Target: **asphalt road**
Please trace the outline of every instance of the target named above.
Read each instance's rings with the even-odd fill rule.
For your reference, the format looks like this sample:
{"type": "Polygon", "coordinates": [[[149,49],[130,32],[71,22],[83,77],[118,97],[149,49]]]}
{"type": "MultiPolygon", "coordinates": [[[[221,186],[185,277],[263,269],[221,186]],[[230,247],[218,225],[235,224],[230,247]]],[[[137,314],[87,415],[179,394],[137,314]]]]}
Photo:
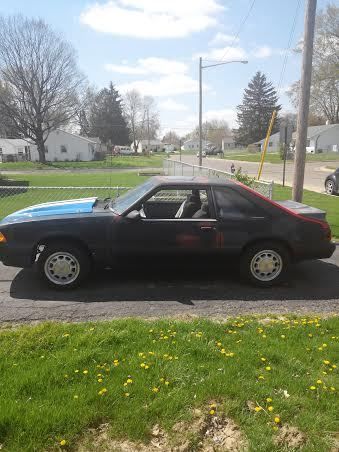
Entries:
{"type": "MultiPolygon", "coordinates": [[[[324,192],[324,182],[327,175],[334,171],[326,169],[326,166],[339,166],[339,162],[307,162],[305,169],[305,178],[304,187],[310,190],[322,193],[324,192]]],[[[203,159],[203,166],[230,172],[230,167],[232,162],[233,162],[237,170],[240,167],[251,176],[257,176],[259,163],[237,161],[231,161],[232,157],[230,155],[228,159],[220,159],[209,157],[203,159]]],[[[262,180],[273,181],[282,185],[283,171],[283,165],[278,163],[276,164],[265,163],[262,175],[262,180]]],[[[286,185],[292,186],[293,178],[293,162],[287,162],[286,169],[286,185]]],[[[191,155],[182,156],[182,161],[188,163],[198,165],[198,157],[191,155]]],[[[179,160],[179,158],[176,154],[172,159],[179,160]]]]}
{"type": "Polygon", "coordinates": [[[94,275],[82,288],[67,292],[60,292],[43,287],[34,274],[34,270],[23,270],[0,266],[0,322],[30,322],[48,320],[77,321],[110,319],[121,317],[132,317],[153,318],[174,316],[180,318],[199,316],[214,318],[223,318],[240,314],[255,314],[284,313],[306,314],[311,313],[328,314],[339,313],[339,244],[336,251],[330,260],[305,262],[294,266],[291,270],[290,281],[282,286],[270,289],[259,289],[242,283],[234,269],[226,267],[221,262],[212,267],[203,263],[168,263],[166,267],[160,266],[155,263],[135,262],[133,266],[126,265],[115,271],[110,270],[94,275]]]}

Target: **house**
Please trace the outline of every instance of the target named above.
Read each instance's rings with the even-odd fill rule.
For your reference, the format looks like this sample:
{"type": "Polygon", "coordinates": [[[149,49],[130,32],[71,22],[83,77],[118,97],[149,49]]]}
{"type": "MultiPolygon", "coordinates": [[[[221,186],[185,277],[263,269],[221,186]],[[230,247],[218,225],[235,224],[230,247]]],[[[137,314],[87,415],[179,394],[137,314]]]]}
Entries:
{"type": "MultiPolygon", "coordinates": [[[[190,139],[186,141],[185,141],[182,146],[181,149],[184,151],[194,151],[199,150],[200,146],[199,141],[199,139],[190,139]]],[[[203,140],[202,139],[202,144],[203,148],[211,144],[209,141],[203,140]]]]}
{"type": "Polygon", "coordinates": [[[34,151],[36,147],[29,142],[23,139],[18,139],[0,138],[0,162],[5,162],[26,161],[31,159],[31,152],[35,152],[34,151]]]}
{"type": "MultiPolygon", "coordinates": [[[[145,139],[147,140],[140,140],[138,144],[137,151],[138,153],[149,152],[155,152],[162,151],[163,149],[163,144],[161,141],[157,140],[149,140],[145,139]]],[[[134,152],[134,143],[131,144],[131,150],[132,148],[134,152]]]]}
{"type": "MultiPolygon", "coordinates": [[[[269,152],[276,153],[280,151],[280,132],[278,132],[276,133],[271,135],[269,139],[267,150],[267,152],[269,152]]],[[[260,145],[260,149],[257,150],[263,149],[263,146],[266,138],[263,138],[263,139],[253,144],[258,145],[260,145]]]]}
{"type": "MultiPolygon", "coordinates": [[[[48,137],[45,143],[45,153],[46,161],[93,161],[96,157],[96,153],[101,150],[100,145],[96,138],[88,138],[78,135],[59,129],[51,132],[48,137]]],[[[35,147],[34,152],[31,152],[31,161],[39,161],[39,155],[37,150],[35,147]]]]}
{"type": "Polygon", "coordinates": [[[224,151],[226,151],[240,147],[242,147],[242,145],[236,144],[234,136],[231,134],[232,135],[225,136],[222,140],[221,150],[224,151]]]}
{"type": "MultiPolygon", "coordinates": [[[[307,151],[312,153],[323,152],[339,152],[339,124],[327,124],[329,125],[312,126],[307,128],[307,151]]],[[[295,142],[296,137],[296,133],[292,133],[292,141],[295,142]]]]}
{"type": "Polygon", "coordinates": [[[163,143],[162,147],[165,152],[172,152],[176,150],[176,146],[173,144],[167,143],[163,143]]]}

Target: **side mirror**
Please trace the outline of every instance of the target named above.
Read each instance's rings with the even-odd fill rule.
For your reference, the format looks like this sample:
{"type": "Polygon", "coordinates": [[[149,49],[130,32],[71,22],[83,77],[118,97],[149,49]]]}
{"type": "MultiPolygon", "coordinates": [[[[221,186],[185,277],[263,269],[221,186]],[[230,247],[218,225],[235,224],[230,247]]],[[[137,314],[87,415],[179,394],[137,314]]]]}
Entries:
{"type": "Polygon", "coordinates": [[[130,212],[126,217],[127,218],[135,221],[140,219],[141,217],[140,212],[138,210],[134,210],[130,212]]]}

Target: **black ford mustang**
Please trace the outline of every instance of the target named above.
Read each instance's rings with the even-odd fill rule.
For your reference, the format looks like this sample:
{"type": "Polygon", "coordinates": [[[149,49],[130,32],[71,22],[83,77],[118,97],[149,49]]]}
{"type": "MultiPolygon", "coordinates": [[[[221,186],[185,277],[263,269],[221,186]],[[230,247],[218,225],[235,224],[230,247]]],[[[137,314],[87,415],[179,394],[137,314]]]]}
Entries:
{"type": "Polygon", "coordinates": [[[36,266],[42,278],[56,288],[70,288],[78,285],[87,278],[93,265],[107,267],[119,261],[119,257],[157,256],[159,263],[169,255],[178,257],[188,255],[205,256],[238,256],[242,273],[248,280],[261,286],[269,286],[282,280],[285,275],[290,262],[306,259],[327,258],[333,254],[335,246],[331,241],[331,232],[323,211],[289,201],[278,203],[273,202],[242,184],[229,181],[214,180],[203,177],[154,177],[113,201],[101,201],[96,198],[83,199],[43,204],[27,208],[10,215],[0,222],[0,261],[9,266],[23,267],[36,266]]]}

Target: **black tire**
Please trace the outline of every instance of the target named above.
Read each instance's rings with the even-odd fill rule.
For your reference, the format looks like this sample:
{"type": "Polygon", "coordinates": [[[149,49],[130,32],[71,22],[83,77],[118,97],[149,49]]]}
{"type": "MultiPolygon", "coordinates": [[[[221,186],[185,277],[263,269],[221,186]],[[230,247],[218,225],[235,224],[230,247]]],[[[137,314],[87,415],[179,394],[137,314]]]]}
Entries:
{"type": "Polygon", "coordinates": [[[325,189],[326,193],[330,195],[334,195],[335,193],[335,182],[330,179],[326,181],[325,185],[325,189]]]}
{"type": "Polygon", "coordinates": [[[291,260],[290,254],[286,247],[278,242],[270,241],[266,241],[264,242],[260,242],[245,249],[240,259],[240,270],[243,277],[250,283],[260,287],[271,287],[274,285],[282,283],[286,278],[291,260]],[[270,268],[266,268],[266,273],[263,268],[261,268],[269,265],[270,268]],[[263,273],[259,271],[263,269],[263,273]],[[260,262],[262,265],[260,268],[260,262]]]}
{"type": "Polygon", "coordinates": [[[54,289],[63,290],[68,290],[77,287],[86,279],[90,272],[91,268],[91,261],[87,251],[82,246],[75,243],[58,241],[46,245],[37,262],[37,271],[40,279],[54,289]],[[59,268],[55,267],[59,264],[59,268]]]}

